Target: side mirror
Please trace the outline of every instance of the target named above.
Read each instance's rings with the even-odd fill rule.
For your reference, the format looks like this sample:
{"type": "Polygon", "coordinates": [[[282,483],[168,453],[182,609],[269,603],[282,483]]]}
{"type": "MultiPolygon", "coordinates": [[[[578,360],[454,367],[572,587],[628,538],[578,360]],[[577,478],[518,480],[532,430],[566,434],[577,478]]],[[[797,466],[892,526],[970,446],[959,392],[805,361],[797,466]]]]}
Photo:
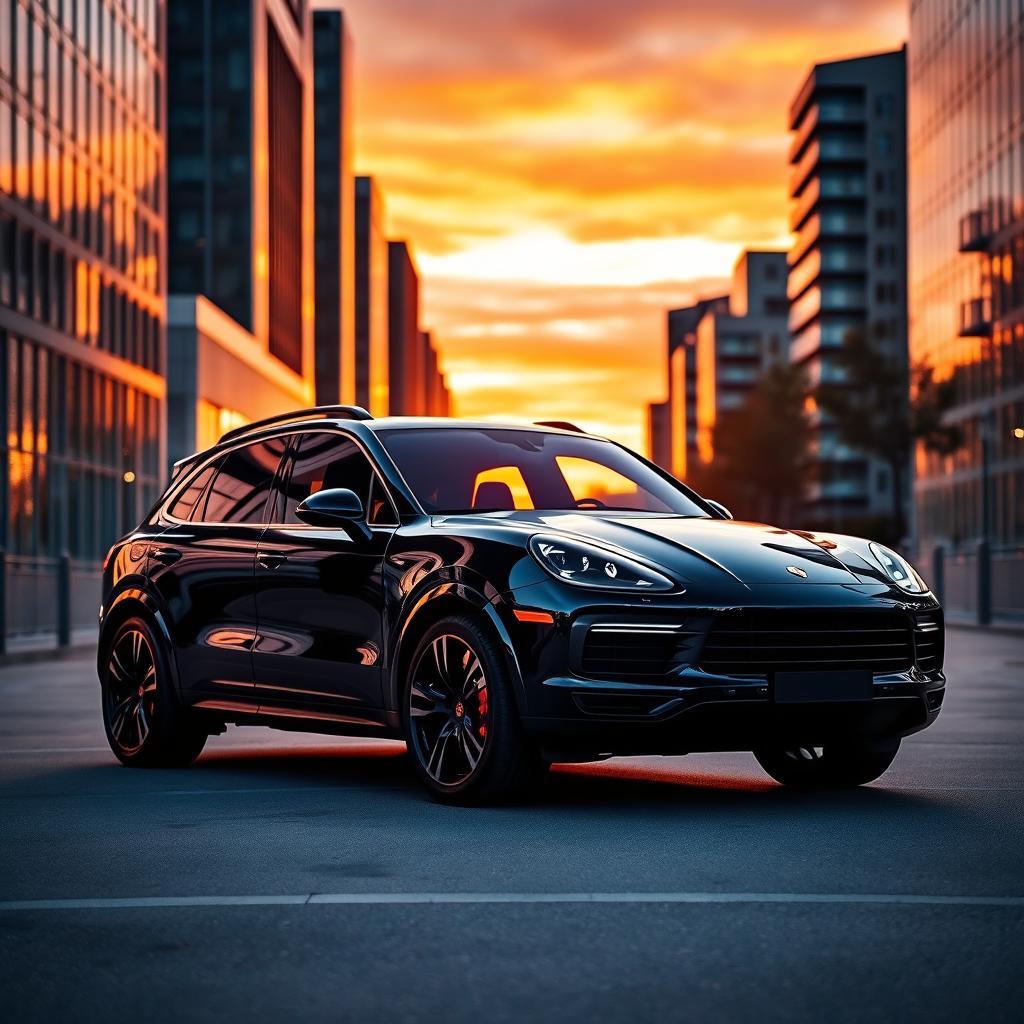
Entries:
{"type": "Polygon", "coordinates": [[[296,517],[302,522],[315,527],[343,529],[353,540],[366,540],[372,535],[365,521],[365,512],[360,498],[351,490],[344,488],[332,488],[314,492],[298,505],[295,510],[296,517]]]}
{"type": "Polygon", "coordinates": [[[705,499],[706,503],[710,505],[714,510],[718,512],[726,519],[730,520],[734,518],[733,515],[729,509],[721,503],[711,499],[705,499]]]}

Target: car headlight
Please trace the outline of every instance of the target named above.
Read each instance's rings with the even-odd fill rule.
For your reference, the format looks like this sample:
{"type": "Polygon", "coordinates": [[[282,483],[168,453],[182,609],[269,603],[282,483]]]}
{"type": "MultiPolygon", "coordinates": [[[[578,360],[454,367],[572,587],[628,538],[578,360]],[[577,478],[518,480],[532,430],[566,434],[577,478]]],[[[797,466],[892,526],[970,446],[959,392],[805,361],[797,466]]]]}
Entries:
{"type": "Polygon", "coordinates": [[[529,550],[541,567],[560,580],[575,585],[605,589],[639,591],[664,591],[674,589],[677,585],[667,577],[615,550],[591,543],[547,535],[534,535],[529,542],[529,550]]]}
{"type": "Polygon", "coordinates": [[[887,577],[894,583],[902,589],[912,593],[924,593],[928,591],[928,586],[907,560],[892,550],[872,542],[869,545],[869,550],[887,577]]]}

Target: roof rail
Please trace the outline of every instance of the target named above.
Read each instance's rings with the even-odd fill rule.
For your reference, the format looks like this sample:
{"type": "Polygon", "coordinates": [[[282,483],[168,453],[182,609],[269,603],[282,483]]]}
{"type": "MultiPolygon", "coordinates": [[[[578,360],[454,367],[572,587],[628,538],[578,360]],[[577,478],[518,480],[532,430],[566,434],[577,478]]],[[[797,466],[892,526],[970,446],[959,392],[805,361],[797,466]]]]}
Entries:
{"type": "Polygon", "coordinates": [[[569,431],[584,434],[588,432],[584,429],[568,421],[537,421],[533,425],[544,427],[569,431]]]}
{"type": "Polygon", "coordinates": [[[287,412],[242,425],[226,432],[218,439],[221,442],[235,438],[257,429],[291,421],[318,417],[331,418],[341,418],[362,421],[373,419],[372,415],[362,407],[351,405],[325,405],[287,412]]]}

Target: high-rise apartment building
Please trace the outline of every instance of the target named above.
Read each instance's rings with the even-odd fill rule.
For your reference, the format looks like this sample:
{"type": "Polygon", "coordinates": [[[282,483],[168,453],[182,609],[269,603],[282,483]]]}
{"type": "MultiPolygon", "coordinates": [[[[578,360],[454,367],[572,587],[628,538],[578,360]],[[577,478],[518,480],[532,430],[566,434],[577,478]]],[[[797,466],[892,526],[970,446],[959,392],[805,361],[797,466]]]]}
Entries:
{"type": "Polygon", "coordinates": [[[816,65],[801,86],[790,108],[790,225],[795,237],[789,260],[791,360],[805,368],[811,393],[815,477],[809,485],[808,523],[831,524],[885,514],[891,509],[893,482],[884,463],[846,446],[819,409],[813,409],[813,396],[820,386],[843,383],[834,355],[852,330],[869,336],[900,366],[907,367],[906,275],[906,197],[905,50],[816,65]]]}
{"type": "Polygon", "coordinates": [[[57,624],[60,555],[70,554],[69,620],[73,626],[95,622],[99,562],[111,541],[138,521],[160,487],[164,464],[165,186],[164,99],[166,62],[163,0],[73,2],[69,0],[6,0],[0,4],[0,381],[6,418],[0,486],[0,541],[6,553],[6,634],[52,631],[57,624]]]}
{"type": "Polygon", "coordinates": [[[312,16],[314,65],[315,307],[316,396],[319,404],[353,403],[358,395],[355,335],[355,198],[352,169],[352,47],[344,13],[336,7],[337,0],[317,0],[312,16]]]}
{"type": "Polygon", "coordinates": [[[967,609],[977,598],[971,583],[974,542],[985,538],[992,544],[992,605],[996,609],[1024,610],[1020,579],[1024,563],[1024,168],[1024,8],[1018,3],[997,4],[980,0],[912,0],[909,51],[910,290],[911,354],[914,361],[930,365],[939,379],[953,382],[955,402],[947,417],[962,428],[964,445],[952,455],[936,455],[919,446],[916,459],[915,504],[918,549],[925,554],[941,544],[955,556],[947,568],[947,602],[967,609]]]}
{"type": "Polygon", "coordinates": [[[389,410],[392,415],[420,415],[424,414],[423,351],[419,326],[419,284],[418,273],[408,246],[404,241],[388,241],[388,318],[390,379],[389,394],[389,410]]]}
{"type": "Polygon", "coordinates": [[[788,359],[787,299],[786,295],[787,261],[785,252],[745,251],[736,263],[727,305],[716,304],[704,312],[695,329],[696,407],[696,447],[698,459],[705,464],[714,458],[714,430],[721,414],[740,408],[770,365],[788,359]]]}
{"type": "Polygon", "coordinates": [[[388,249],[383,201],[372,177],[358,176],[355,180],[355,401],[375,415],[387,415],[390,407],[389,390],[388,289],[388,249]]]}
{"type": "Polygon", "coordinates": [[[312,19],[307,0],[175,0],[168,10],[168,205],[170,322],[169,396],[175,413],[169,420],[168,449],[172,459],[209,444],[229,427],[314,400],[314,190],[313,157],[314,80],[312,19]]]}

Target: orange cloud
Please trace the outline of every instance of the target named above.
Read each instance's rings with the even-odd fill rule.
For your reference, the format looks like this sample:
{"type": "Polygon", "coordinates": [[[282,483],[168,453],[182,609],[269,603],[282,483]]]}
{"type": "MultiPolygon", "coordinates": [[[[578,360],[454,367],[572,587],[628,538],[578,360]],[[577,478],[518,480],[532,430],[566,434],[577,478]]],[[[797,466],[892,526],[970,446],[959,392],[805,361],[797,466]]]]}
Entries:
{"type": "Polygon", "coordinates": [[[664,309],[699,294],[702,280],[724,278],[744,245],[779,245],[785,240],[786,109],[811,63],[899,45],[905,35],[905,0],[719,0],[714,4],[680,0],[514,0],[492,3],[468,0],[345,0],[356,47],[357,166],[376,175],[387,195],[390,229],[414,243],[424,275],[424,322],[434,330],[460,415],[575,419],[641,445],[644,403],[663,394],[664,309]]]}

